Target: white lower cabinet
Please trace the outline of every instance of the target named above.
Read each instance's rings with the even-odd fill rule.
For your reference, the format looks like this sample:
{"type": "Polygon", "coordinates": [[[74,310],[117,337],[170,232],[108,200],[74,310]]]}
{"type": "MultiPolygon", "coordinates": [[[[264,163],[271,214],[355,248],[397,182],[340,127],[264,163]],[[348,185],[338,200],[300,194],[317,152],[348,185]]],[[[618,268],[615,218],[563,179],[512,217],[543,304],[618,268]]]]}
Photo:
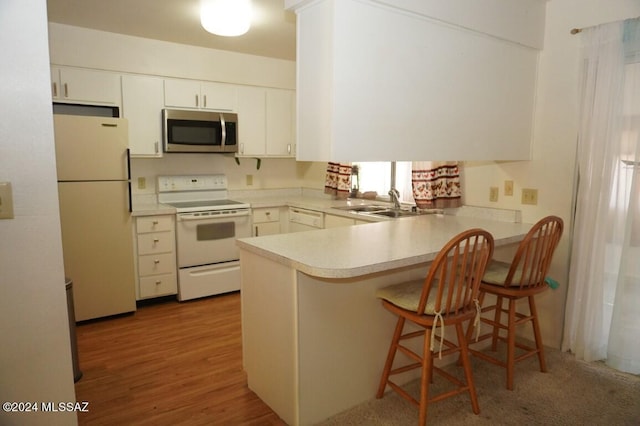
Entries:
{"type": "Polygon", "coordinates": [[[175,215],[170,215],[137,217],[135,224],[138,285],[137,290],[137,300],[177,294],[177,278],[175,236],[175,215]]]}
{"type": "Polygon", "coordinates": [[[252,220],[253,224],[252,233],[253,236],[262,236],[282,233],[280,209],[277,207],[272,208],[257,208],[252,210],[252,220]]]}

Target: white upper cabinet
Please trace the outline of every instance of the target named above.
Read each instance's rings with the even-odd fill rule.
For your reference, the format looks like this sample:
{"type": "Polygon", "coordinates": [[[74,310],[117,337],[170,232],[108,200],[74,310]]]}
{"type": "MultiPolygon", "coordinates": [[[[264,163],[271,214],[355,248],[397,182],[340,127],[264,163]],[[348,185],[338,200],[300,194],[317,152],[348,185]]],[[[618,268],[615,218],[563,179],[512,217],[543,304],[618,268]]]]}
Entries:
{"type": "Polygon", "coordinates": [[[165,79],[164,84],[164,102],[166,107],[189,108],[228,111],[236,111],[237,95],[236,86],[229,84],[177,79],[165,79]]]}
{"type": "Polygon", "coordinates": [[[266,89],[266,138],[267,152],[269,155],[286,157],[295,156],[294,131],[295,114],[294,101],[294,92],[290,90],[278,89],[266,89]]]}
{"type": "Polygon", "coordinates": [[[518,160],[529,159],[533,124],[535,90],[540,37],[544,30],[544,2],[533,0],[512,1],[460,0],[445,2],[406,0],[318,0],[314,1],[288,0],[287,5],[297,13],[297,159],[304,161],[518,160]],[[481,12],[468,19],[481,21],[477,25],[467,22],[451,22],[465,6],[481,12]],[[526,32],[512,24],[513,19],[530,26],[526,32]],[[502,6],[509,8],[514,14],[500,12],[502,6]],[[443,8],[442,16],[432,13],[443,8]],[[492,32],[485,29],[501,27],[492,32]],[[533,19],[527,24],[526,16],[533,19]]]}
{"type": "Polygon", "coordinates": [[[238,107],[237,111],[238,115],[238,156],[262,156],[266,154],[266,110],[265,91],[263,88],[248,86],[238,87],[238,107]]]}
{"type": "Polygon", "coordinates": [[[95,70],[51,66],[51,71],[52,93],[54,102],[64,102],[84,104],[99,104],[119,106],[121,104],[120,89],[120,78],[119,74],[95,70]]]}
{"type": "Polygon", "coordinates": [[[163,79],[158,77],[138,75],[122,75],[122,115],[129,120],[129,146],[133,157],[162,157],[162,123],[161,112],[164,106],[163,85],[163,79]]]}
{"type": "Polygon", "coordinates": [[[248,86],[238,86],[239,150],[237,156],[266,157],[295,157],[294,130],[294,90],[264,88],[248,86]]]}

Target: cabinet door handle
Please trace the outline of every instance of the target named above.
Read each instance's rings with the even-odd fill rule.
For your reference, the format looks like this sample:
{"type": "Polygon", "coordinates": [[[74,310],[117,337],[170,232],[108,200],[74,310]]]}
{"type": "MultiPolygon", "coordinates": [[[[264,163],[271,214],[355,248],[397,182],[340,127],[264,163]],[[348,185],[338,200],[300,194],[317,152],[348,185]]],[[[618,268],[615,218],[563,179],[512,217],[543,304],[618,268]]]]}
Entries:
{"type": "Polygon", "coordinates": [[[67,98],[68,96],[68,84],[66,83],[64,83],[64,97],[67,98]]]}
{"type": "Polygon", "coordinates": [[[154,144],[155,153],[157,154],[159,151],[159,143],[157,140],[154,144]]]}
{"type": "Polygon", "coordinates": [[[206,108],[207,106],[207,96],[205,95],[203,95],[203,107],[206,108]]]}
{"type": "Polygon", "coordinates": [[[243,154],[244,154],[244,143],[241,143],[240,146],[240,153],[243,154]]]}
{"type": "Polygon", "coordinates": [[[197,93],[195,96],[195,106],[198,107],[199,105],[199,96],[197,93]]]}
{"type": "Polygon", "coordinates": [[[291,154],[291,144],[288,144],[287,146],[287,150],[288,154],[291,154]]]}
{"type": "Polygon", "coordinates": [[[259,226],[255,226],[255,236],[259,236],[258,227],[259,226]]]}
{"type": "Polygon", "coordinates": [[[57,89],[57,83],[55,82],[52,83],[52,88],[53,96],[56,97],[58,96],[57,89]]]}

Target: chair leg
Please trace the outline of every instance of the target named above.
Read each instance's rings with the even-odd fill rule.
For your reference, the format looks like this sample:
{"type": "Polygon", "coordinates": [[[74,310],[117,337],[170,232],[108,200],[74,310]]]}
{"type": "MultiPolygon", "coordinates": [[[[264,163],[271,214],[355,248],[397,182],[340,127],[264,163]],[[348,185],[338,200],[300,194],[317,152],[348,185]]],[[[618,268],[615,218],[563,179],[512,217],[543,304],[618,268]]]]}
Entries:
{"type": "MultiPolygon", "coordinates": [[[[495,308],[495,313],[494,320],[495,324],[500,324],[500,320],[502,311],[503,299],[501,296],[497,296],[495,308]]],[[[497,325],[494,325],[493,328],[492,338],[492,342],[491,351],[497,351],[497,345],[500,329],[497,325]]]]}
{"type": "Polygon", "coordinates": [[[430,345],[432,329],[426,328],[423,345],[422,371],[421,378],[421,385],[419,407],[419,425],[426,425],[427,412],[428,404],[429,386],[432,381],[432,369],[433,363],[430,345]]]}
{"type": "Polygon", "coordinates": [[[398,317],[394,333],[385,364],[381,378],[378,390],[376,394],[376,398],[380,398],[383,396],[395,356],[400,338],[402,333],[403,327],[405,323],[405,318],[401,317],[398,317]]]}
{"type": "Polygon", "coordinates": [[[536,347],[538,354],[539,363],[541,372],[545,372],[547,371],[541,334],[538,319],[536,306],[535,305],[534,296],[528,296],[530,312],[532,317],[532,322],[534,333],[536,347]]]}
{"type": "Polygon", "coordinates": [[[472,371],[470,363],[470,359],[467,346],[467,340],[464,335],[461,323],[456,323],[456,328],[460,351],[460,358],[462,362],[472,406],[473,411],[476,415],[480,412],[475,385],[473,380],[472,371]]]}
{"type": "Polygon", "coordinates": [[[508,325],[507,346],[507,390],[513,390],[515,357],[515,339],[516,301],[515,299],[509,299],[508,325]]]}

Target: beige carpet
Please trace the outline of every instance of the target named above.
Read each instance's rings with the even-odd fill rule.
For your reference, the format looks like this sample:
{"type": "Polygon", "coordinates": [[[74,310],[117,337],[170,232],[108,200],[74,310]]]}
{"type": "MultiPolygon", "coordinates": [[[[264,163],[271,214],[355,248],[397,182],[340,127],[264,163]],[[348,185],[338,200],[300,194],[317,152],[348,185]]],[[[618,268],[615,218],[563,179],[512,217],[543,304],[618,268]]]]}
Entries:
{"type": "MultiPolygon", "coordinates": [[[[427,425],[635,425],[640,425],[640,377],[617,372],[600,363],[587,363],[578,361],[570,354],[546,348],[548,373],[540,373],[536,358],[530,358],[516,364],[515,389],[509,392],[505,387],[505,369],[471,357],[481,414],[473,415],[468,394],[463,394],[438,402],[430,404],[427,417],[427,425]]],[[[418,409],[392,391],[388,391],[381,400],[374,399],[331,418],[320,424],[324,426],[335,425],[415,425],[418,420],[418,409]]],[[[436,374],[432,388],[437,391],[447,387],[448,382],[436,374]]],[[[419,395],[419,384],[415,380],[404,387],[414,396],[419,395]]],[[[448,366],[447,371],[458,371],[454,366],[448,366]]]]}

